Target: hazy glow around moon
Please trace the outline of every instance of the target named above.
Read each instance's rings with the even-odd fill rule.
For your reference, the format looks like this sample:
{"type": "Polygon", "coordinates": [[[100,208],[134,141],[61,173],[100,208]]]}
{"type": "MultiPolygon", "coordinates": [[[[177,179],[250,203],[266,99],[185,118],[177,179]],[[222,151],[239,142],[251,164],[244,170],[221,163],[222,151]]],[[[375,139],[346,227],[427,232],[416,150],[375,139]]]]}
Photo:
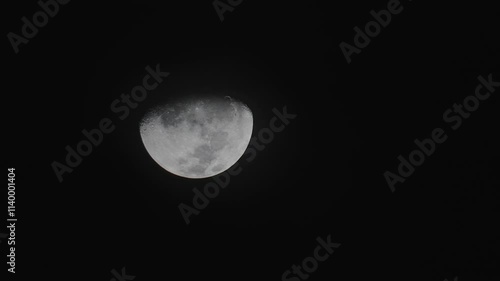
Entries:
{"type": "Polygon", "coordinates": [[[249,143],[253,127],[253,117],[249,108],[245,105],[226,96],[225,98],[210,98],[198,99],[167,105],[153,110],[144,117],[140,126],[141,137],[147,151],[156,162],[167,171],[186,178],[204,178],[213,176],[230,168],[243,154],[249,143]]]}

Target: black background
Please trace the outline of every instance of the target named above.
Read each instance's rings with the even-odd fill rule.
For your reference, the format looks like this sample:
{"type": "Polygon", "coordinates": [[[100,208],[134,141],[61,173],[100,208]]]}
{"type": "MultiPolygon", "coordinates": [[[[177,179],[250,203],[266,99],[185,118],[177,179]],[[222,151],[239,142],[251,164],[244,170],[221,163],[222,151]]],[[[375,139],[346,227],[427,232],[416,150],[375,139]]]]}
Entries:
{"type": "MultiPolygon", "coordinates": [[[[123,268],[137,280],[281,280],[282,273],[312,254],[318,237],[332,236],[333,241],[343,244],[310,276],[309,280],[443,280],[458,276],[460,280],[497,280],[499,275],[498,186],[498,90],[454,132],[441,118],[444,111],[474,92],[478,75],[494,74],[494,80],[499,80],[498,12],[493,4],[465,2],[438,5],[429,1],[401,1],[404,8],[348,65],[338,45],[343,41],[353,45],[354,26],[363,27],[371,18],[369,11],[386,8],[388,1],[244,1],[220,21],[211,1],[71,1],[15,55],[6,36],[3,106],[7,109],[4,128],[6,166],[16,168],[17,188],[16,277],[26,281],[29,275],[52,280],[111,280],[111,270],[123,268]],[[275,107],[298,115],[252,162],[240,161],[243,171],[186,226],[177,206],[181,203],[192,205],[193,188],[201,189],[211,179],[189,180],[170,175],[151,159],[140,140],[138,123],[146,110],[170,97],[210,93],[235,96],[247,104],[254,114],[254,136],[269,123],[275,107]],[[387,170],[396,172],[399,154],[406,156],[415,148],[412,140],[427,138],[436,127],[444,128],[449,138],[392,194],[382,174],[387,170]],[[112,119],[117,128],[59,184],[50,164],[54,161],[64,162],[66,144],[74,147],[82,138],[81,129],[93,129],[104,116],[112,119]],[[146,66],[158,64],[171,75],[122,121],[110,109],[110,103],[142,82],[146,66]]],[[[23,16],[30,18],[39,8],[35,1],[4,2],[5,32],[20,34],[23,16]]],[[[1,241],[2,257],[7,251],[6,241],[1,241]]]]}

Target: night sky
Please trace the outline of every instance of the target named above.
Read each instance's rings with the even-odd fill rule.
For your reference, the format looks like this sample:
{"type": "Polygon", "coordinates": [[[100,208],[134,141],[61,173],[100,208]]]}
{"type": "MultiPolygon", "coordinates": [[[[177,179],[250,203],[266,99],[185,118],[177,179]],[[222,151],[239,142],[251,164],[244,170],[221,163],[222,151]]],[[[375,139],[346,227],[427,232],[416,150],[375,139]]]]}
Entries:
{"type": "MultiPolygon", "coordinates": [[[[400,1],[400,10],[360,52],[351,54],[349,64],[339,45],[342,41],[354,47],[355,27],[362,29],[374,18],[369,11],[387,9],[389,1],[243,1],[220,20],[212,1],[72,1],[59,7],[57,14],[15,53],[7,35],[4,39],[5,52],[3,104],[7,111],[4,126],[5,165],[16,169],[16,273],[3,280],[25,280],[35,277],[52,280],[110,280],[123,269],[136,280],[283,280],[283,273],[312,256],[319,238],[341,244],[325,261],[320,261],[307,280],[454,280],[498,280],[500,260],[498,222],[499,212],[498,146],[499,86],[467,116],[445,121],[443,114],[475,93],[479,76],[500,82],[498,11],[493,4],[458,2],[440,5],[424,1],[400,1]],[[273,139],[251,155],[248,149],[238,163],[241,173],[230,177],[230,183],[186,224],[178,205],[193,205],[193,189],[200,190],[213,179],[185,179],[166,172],[149,156],[139,135],[139,122],[150,108],[183,96],[210,95],[233,96],[250,107],[254,117],[253,137],[268,127],[276,111],[297,115],[273,139]],[[415,140],[430,139],[435,128],[442,128],[446,137],[413,173],[392,192],[383,174],[387,171],[398,174],[399,154],[406,158],[417,148],[415,140]],[[65,165],[66,145],[76,149],[78,143],[86,139],[81,130],[97,129],[104,118],[113,129],[70,173],[64,173],[60,182],[53,169],[54,160],[65,165]],[[157,68],[170,74],[127,114],[114,112],[111,105],[142,82],[148,67],[157,68]]],[[[42,8],[34,1],[5,3],[5,35],[11,32],[22,36],[23,16],[29,19],[42,8]]],[[[2,259],[6,260],[7,240],[1,239],[2,259]]],[[[291,272],[288,281],[304,280],[291,272]]]]}

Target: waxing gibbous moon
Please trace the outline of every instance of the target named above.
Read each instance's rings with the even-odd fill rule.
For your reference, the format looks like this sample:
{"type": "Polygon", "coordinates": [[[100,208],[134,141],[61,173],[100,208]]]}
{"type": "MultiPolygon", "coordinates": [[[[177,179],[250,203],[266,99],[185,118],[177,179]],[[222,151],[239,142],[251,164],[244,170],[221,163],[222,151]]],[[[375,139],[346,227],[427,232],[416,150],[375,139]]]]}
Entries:
{"type": "Polygon", "coordinates": [[[207,178],[218,174],[226,170],[236,163],[245,151],[250,141],[253,127],[253,117],[249,108],[244,104],[227,96],[223,98],[202,98],[169,104],[151,110],[142,120],[140,126],[140,132],[143,143],[150,156],[163,168],[173,174],[187,178],[207,178]]]}

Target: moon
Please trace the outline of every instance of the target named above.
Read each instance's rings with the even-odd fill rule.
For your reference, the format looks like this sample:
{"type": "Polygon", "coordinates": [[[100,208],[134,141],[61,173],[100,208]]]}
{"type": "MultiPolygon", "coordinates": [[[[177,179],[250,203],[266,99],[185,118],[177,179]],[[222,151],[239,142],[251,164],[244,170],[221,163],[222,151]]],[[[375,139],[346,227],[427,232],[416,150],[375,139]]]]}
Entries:
{"type": "Polygon", "coordinates": [[[182,177],[194,179],[211,177],[227,170],[243,155],[250,141],[253,128],[253,116],[251,110],[244,104],[226,95],[224,98],[215,97],[205,98],[193,98],[189,100],[166,105],[153,109],[145,115],[140,124],[140,133],[144,146],[152,158],[163,168],[171,173],[182,177]]]}

